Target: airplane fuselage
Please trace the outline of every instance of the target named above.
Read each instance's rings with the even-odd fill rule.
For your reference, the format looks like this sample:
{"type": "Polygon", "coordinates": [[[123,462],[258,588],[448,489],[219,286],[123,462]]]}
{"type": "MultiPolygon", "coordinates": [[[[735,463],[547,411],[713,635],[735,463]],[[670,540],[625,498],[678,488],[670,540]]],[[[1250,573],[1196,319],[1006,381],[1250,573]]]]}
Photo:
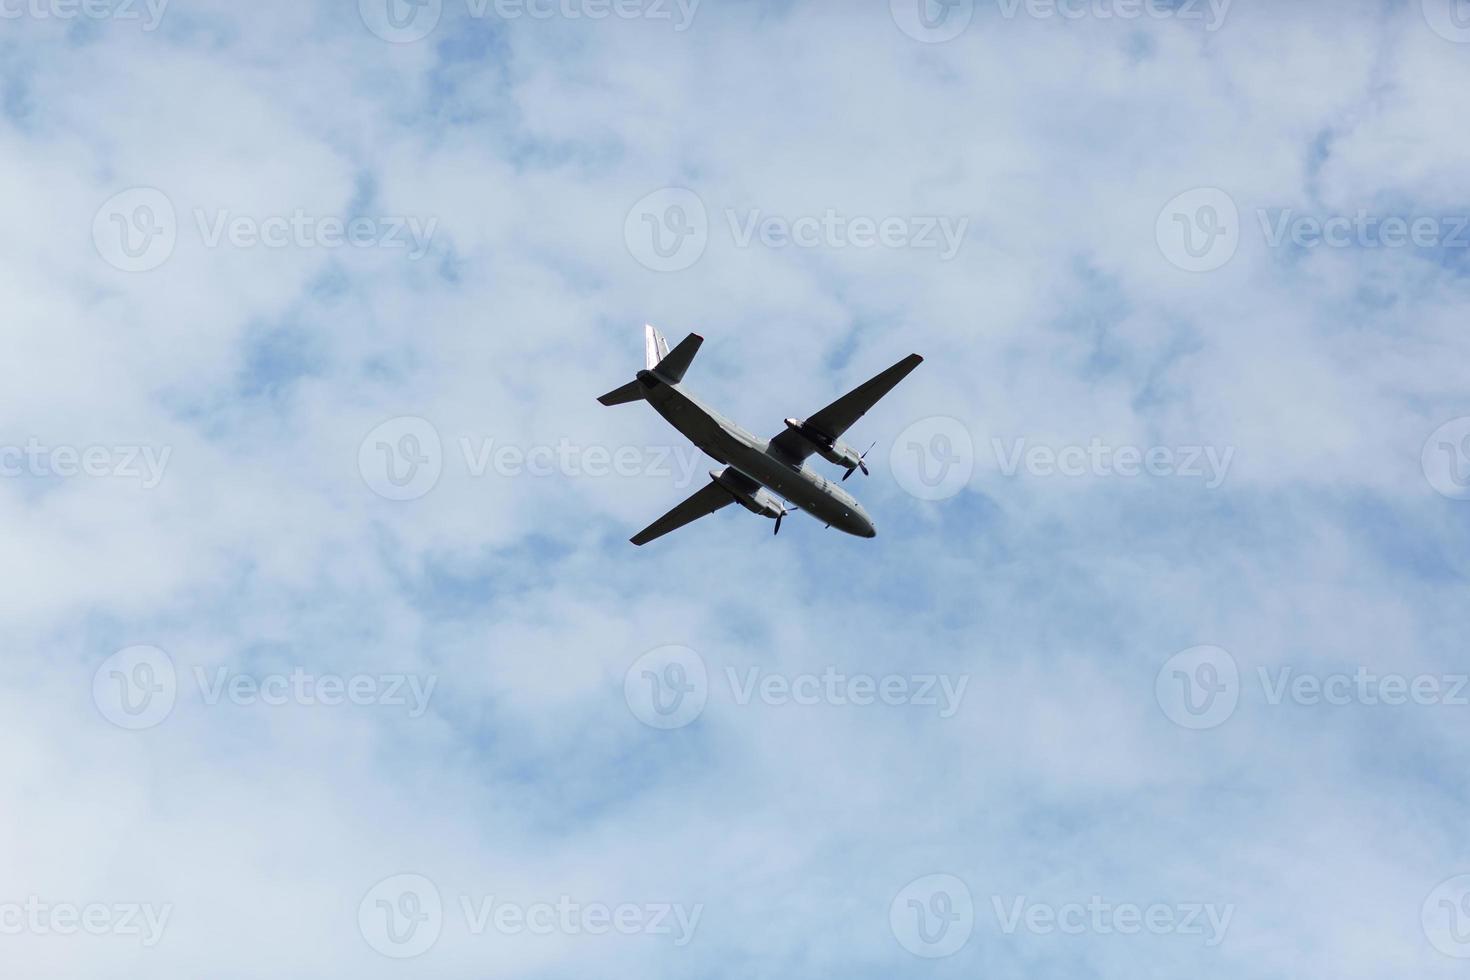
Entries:
{"type": "Polygon", "coordinates": [[[872,519],[849,493],[803,465],[790,463],[771,451],[769,440],[760,439],[705,405],[676,384],[671,384],[646,369],[638,374],[645,398],[666,420],[703,452],[828,525],[857,536],[871,538],[876,534],[872,519]]]}

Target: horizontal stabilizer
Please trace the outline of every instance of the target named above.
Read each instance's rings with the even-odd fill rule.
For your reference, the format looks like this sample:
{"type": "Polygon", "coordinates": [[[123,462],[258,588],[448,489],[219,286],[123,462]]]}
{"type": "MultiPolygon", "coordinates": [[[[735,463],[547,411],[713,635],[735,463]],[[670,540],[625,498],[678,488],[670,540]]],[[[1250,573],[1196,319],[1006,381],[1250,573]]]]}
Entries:
{"type": "Polygon", "coordinates": [[[703,341],[702,336],[691,333],[660,361],[654,371],[659,377],[671,384],[679,384],[703,341]]]}
{"type": "Polygon", "coordinates": [[[643,386],[635,379],[622,386],[606,393],[598,398],[599,402],[605,406],[617,405],[642,400],[644,396],[643,386]]]}

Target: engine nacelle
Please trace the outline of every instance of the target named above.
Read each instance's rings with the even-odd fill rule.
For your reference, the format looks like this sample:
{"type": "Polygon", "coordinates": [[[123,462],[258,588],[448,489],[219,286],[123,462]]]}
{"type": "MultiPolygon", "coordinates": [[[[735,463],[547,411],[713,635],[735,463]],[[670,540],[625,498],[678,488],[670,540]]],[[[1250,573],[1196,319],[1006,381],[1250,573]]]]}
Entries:
{"type": "Polygon", "coordinates": [[[850,471],[858,467],[861,461],[861,454],[853,447],[839,440],[834,440],[814,430],[803,420],[788,418],[784,420],[787,427],[795,431],[812,444],[817,454],[830,463],[850,471]]]}
{"type": "Polygon", "coordinates": [[[769,518],[775,518],[785,513],[785,508],[775,497],[763,488],[750,492],[737,485],[721,470],[712,470],[709,475],[716,483],[729,492],[742,507],[755,514],[769,518]]]}

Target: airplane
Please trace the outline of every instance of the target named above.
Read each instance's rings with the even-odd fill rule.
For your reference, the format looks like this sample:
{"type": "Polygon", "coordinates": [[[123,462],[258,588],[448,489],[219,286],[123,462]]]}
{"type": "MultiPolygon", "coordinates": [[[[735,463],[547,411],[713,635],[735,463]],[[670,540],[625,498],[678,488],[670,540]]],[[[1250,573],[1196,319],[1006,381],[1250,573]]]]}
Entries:
{"type": "Polygon", "coordinates": [[[911,354],[806,419],[785,418],[786,429],[770,440],[761,440],[701,402],[682,387],[683,378],[704,338],[692,332],[671,351],[661,333],[651,325],[645,325],[645,366],[633,380],[597,398],[605,407],[644,400],[701,450],[725,466],[709,472],[712,481],[630,539],[638,547],[735,502],[754,514],[774,520],[777,535],[790,504],[830,526],[859,537],[873,538],[877,532],[870,517],[850,494],[803,465],[813,453],[845,470],[843,482],[856,471],[869,474],[864,454],[840,440],[846,430],[924,360],[919,354],[911,354]]]}

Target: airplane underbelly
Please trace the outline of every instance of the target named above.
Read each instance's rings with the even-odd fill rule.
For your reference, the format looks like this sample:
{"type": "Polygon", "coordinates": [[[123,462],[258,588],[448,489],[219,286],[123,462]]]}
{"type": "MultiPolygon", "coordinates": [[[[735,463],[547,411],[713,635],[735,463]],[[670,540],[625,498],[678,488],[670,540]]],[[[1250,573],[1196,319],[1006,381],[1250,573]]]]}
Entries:
{"type": "Polygon", "coordinates": [[[830,523],[839,521],[843,516],[844,507],[841,503],[824,492],[807,477],[764,453],[744,447],[744,451],[733,453],[730,464],[745,475],[766,487],[799,508],[830,523]]]}

